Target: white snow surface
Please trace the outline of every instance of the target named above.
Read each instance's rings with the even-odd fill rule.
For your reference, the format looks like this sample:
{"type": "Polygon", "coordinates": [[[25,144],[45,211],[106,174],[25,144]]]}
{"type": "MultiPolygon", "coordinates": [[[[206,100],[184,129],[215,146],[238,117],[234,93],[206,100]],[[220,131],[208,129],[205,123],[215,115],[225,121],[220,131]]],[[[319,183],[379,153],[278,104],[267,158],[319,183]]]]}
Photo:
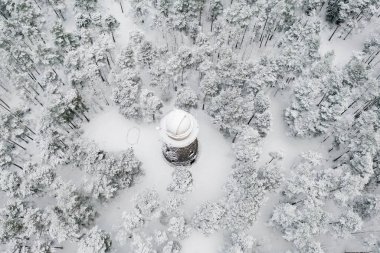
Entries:
{"type": "MultiPolygon", "coordinates": [[[[114,231],[114,226],[121,223],[122,212],[132,209],[132,200],[135,195],[147,188],[154,189],[159,192],[161,198],[165,199],[169,193],[166,189],[171,180],[171,174],[175,168],[165,161],[161,153],[161,141],[157,125],[151,124],[142,124],[126,119],[121,115],[115,107],[110,107],[93,117],[90,123],[84,126],[84,137],[95,142],[102,148],[108,151],[121,151],[132,146],[137,156],[143,163],[142,167],[145,173],[133,187],[124,190],[114,199],[99,208],[100,217],[95,221],[100,227],[110,232],[114,231]]],[[[198,122],[200,128],[199,137],[199,155],[196,162],[190,168],[194,180],[193,191],[186,194],[185,210],[189,216],[198,205],[209,200],[215,200],[222,196],[223,192],[222,188],[230,171],[234,159],[230,141],[224,138],[212,124],[212,119],[202,111],[198,110],[193,113],[198,122]]],[[[276,97],[271,96],[272,129],[264,140],[262,157],[265,161],[269,151],[281,151],[285,155],[282,164],[282,173],[286,175],[290,170],[297,156],[302,152],[312,150],[320,152],[327,156],[327,151],[319,139],[296,139],[287,135],[287,127],[283,119],[283,110],[289,103],[287,94],[278,93],[276,97]]],[[[262,253],[283,252],[294,249],[292,243],[285,240],[281,233],[267,224],[274,206],[278,203],[279,194],[275,193],[267,196],[267,201],[261,208],[256,221],[249,233],[262,245],[260,249],[262,253]]],[[[363,32],[359,32],[351,35],[349,40],[344,40],[337,38],[327,41],[332,31],[326,27],[321,33],[321,44],[320,49],[321,55],[333,50],[335,54],[334,64],[341,66],[348,62],[353,53],[360,50],[364,42],[377,28],[380,20],[376,20],[363,32]]],[[[193,230],[189,237],[182,241],[182,253],[220,253],[223,245],[223,236],[221,232],[212,234],[208,236],[193,230]]],[[[122,14],[116,1],[100,1],[104,11],[113,14],[121,24],[117,36],[117,48],[122,48],[128,41],[128,35],[130,31],[137,29],[144,31],[149,29],[134,24],[130,17],[122,14]]],[[[354,244],[353,240],[340,241],[338,250],[336,239],[329,237],[323,239],[322,243],[327,252],[343,252],[345,245],[354,244]]],[[[253,47],[249,53],[250,59],[259,59],[261,55],[273,53],[274,49],[270,46],[261,49],[253,47]]],[[[152,41],[162,41],[161,35],[150,30],[144,34],[152,41]]],[[[68,241],[62,253],[72,253],[76,251],[76,244],[68,241]]],[[[114,242],[116,252],[127,252],[114,242]]],[[[124,7],[128,13],[128,6],[124,7]]]]}
{"type": "MultiPolygon", "coordinates": [[[[97,143],[99,147],[107,151],[122,151],[132,146],[138,159],[142,161],[142,167],[144,174],[135,185],[122,191],[116,198],[99,208],[100,216],[97,221],[98,225],[108,231],[114,230],[114,226],[120,223],[123,212],[131,209],[133,197],[147,188],[156,190],[163,201],[170,194],[166,189],[172,179],[171,174],[175,168],[164,159],[160,149],[162,144],[156,124],[145,124],[137,123],[122,116],[115,107],[109,107],[103,112],[95,116],[88,124],[83,126],[84,133],[83,137],[97,143]]],[[[234,158],[229,140],[225,139],[213,125],[210,117],[204,111],[195,111],[194,115],[198,121],[201,129],[199,133],[199,154],[195,163],[189,168],[193,178],[193,190],[185,195],[186,202],[184,208],[187,215],[191,215],[196,207],[205,202],[216,200],[221,197],[223,193],[222,188],[230,171],[234,158]]],[[[221,235],[214,235],[207,237],[197,232],[193,232],[183,243],[183,253],[205,252],[216,253],[221,239],[221,235]]],[[[124,252],[121,248],[119,252],[124,252]]]]}
{"type": "Polygon", "coordinates": [[[328,52],[333,50],[335,55],[334,62],[337,65],[342,66],[347,63],[352,56],[356,52],[361,52],[363,44],[370,36],[379,31],[380,19],[375,17],[366,27],[364,30],[355,31],[345,40],[336,36],[331,39],[331,41],[328,40],[332,34],[332,30],[326,28],[320,33],[321,42],[319,50],[322,55],[328,52]]]}
{"type": "MultiPolygon", "coordinates": [[[[110,107],[95,116],[88,124],[83,127],[84,131],[83,137],[94,141],[102,148],[108,151],[122,151],[132,146],[137,156],[142,162],[143,175],[133,187],[123,190],[115,199],[99,208],[100,216],[97,221],[98,225],[108,231],[113,231],[115,225],[120,224],[122,213],[132,208],[132,200],[135,195],[147,188],[156,190],[163,201],[170,194],[166,189],[171,180],[171,174],[175,168],[168,163],[163,157],[161,150],[162,141],[156,124],[143,124],[127,119],[119,113],[116,107],[110,107]]],[[[194,180],[193,190],[185,195],[186,200],[184,208],[187,216],[191,216],[197,206],[204,202],[216,200],[223,195],[223,186],[230,172],[234,158],[230,141],[222,136],[212,123],[212,119],[203,111],[197,109],[193,113],[199,124],[201,130],[199,134],[199,155],[196,162],[190,168],[194,180]]],[[[268,136],[264,139],[262,160],[266,159],[269,151],[280,151],[284,153],[283,167],[282,171],[284,174],[288,173],[297,156],[302,152],[312,150],[326,154],[326,149],[319,139],[296,139],[287,135],[287,128],[282,119],[283,111],[287,104],[286,96],[280,96],[274,97],[270,95],[272,99],[271,110],[273,117],[273,126],[268,136]]],[[[262,241],[265,246],[260,249],[264,252],[281,252],[285,249],[292,248],[292,244],[283,239],[281,234],[267,224],[274,206],[278,200],[278,194],[270,194],[267,201],[262,208],[254,225],[250,232],[258,241],[262,241]],[[275,239],[276,243],[269,243],[275,239]]],[[[209,236],[204,235],[194,230],[182,243],[184,253],[219,253],[224,242],[222,233],[216,233],[209,236]]],[[[117,252],[123,252],[121,247],[117,252]]]]}
{"type": "MultiPolygon", "coordinates": [[[[94,142],[107,151],[120,152],[132,146],[138,159],[142,161],[142,167],[144,174],[135,185],[120,192],[118,196],[102,206],[98,208],[100,215],[96,221],[99,226],[109,232],[113,231],[115,225],[120,224],[122,213],[132,208],[132,200],[135,195],[147,188],[155,189],[163,200],[170,194],[166,189],[171,180],[171,174],[175,168],[164,159],[161,152],[162,141],[156,124],[143,124],[127,119],[119,113],[117,107],[109,107],[91,118],[91,122],[83,126],[84,133],[83,137],[94,142]]],[[[197,110],[192,112],[198,122],[200,130],[198,135],[199,145],[199,154],[196,161],[190,168],[193,178],[193,190],[185,195],[186,199],[185,214],[190,215],[199,204],[220,198],[223,194],[222,188],[230,172],[234,158],[230,141],[222,136],[212,123],[212,119],[201,110],[197,110]]],[[[312,150],[320,152],[328,159],[327,150],[319,139],[304,140],[296,139],[287,135],[287,128],[283,119],[283,110],[288,105],[287,96],[278,93],[276,97],[271,96],[272,129],[264,141],[262,159],[266,159],[269,151],[281,151],[285,154],[282,163],[282,172],[286,175],[290,170],[297,156],[302,152],[312,150]]],[[[269,218],[274,205],[278,203],[278,194],[270,194],[267,201],[262,207],[255,223],[250,232],[257,240],[265,242],[260,250],[264,252],[284,252],[288,249],[293,250],[292,244],[283,239],[282,234],[266,224],[269,218]]],[[[334,63],[341,66],[346,63],[354,52],[360,50],[365,39],[378,28],[380,20],[376,19],[366,31],[355,34],[348,40],[335,38],[331,41],[327,41],[331,33],[331,29],[325,29],[321,34],[321,43],[320,52],[325,53],[334,50],[336,56],[334,63]]],[[[219,253],[223,244],[223,238],[221,232],[206,236],[194,230],[188,238],[181,242],[183,248],[181,252],[186,253],[219,253]]],[[[116,36],[118,45],[116,48],[120,48],[127,43],[129,32],[137,28],[130,18],[122,14],[116,1],[100,1],[104,12],[113,14],[121,24],[116,36]]],[[[337,240],[333,238],[323,238],[322,242],[327,252],[343,252],[345,243],[339,242],[341,248],[336,249],[337,240]]],[[[61,253],[75,253],[77,248],[75,242],[66,242],[61,253]]],[[[251,58],[256,58],[272,49],[267,47],[261,50],[250,52],[251,58]]],[[[150,40],[161,40],[160,35],[152,31],[145,33],[150,40]]],[[[115,242],[115,252],[127,252],[115,242]]],[[[4,204],[6,197],[0,193],[0,207],[4,204]]],[[[73,23],[66,23],[67,28],[72,27],[73,23]]],[[[69,22],[75,18],[68,17],[69,22]]],[[[346,245],[353,243],[347,240],[346,245]]]]}

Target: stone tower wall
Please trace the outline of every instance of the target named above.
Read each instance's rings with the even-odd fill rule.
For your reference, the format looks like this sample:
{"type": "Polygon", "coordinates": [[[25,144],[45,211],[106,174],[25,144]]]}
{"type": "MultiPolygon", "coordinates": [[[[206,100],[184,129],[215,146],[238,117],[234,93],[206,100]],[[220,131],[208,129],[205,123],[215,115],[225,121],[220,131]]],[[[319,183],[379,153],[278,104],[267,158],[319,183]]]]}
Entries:
{"type": "Polygon", "coordinates": [[[197,156],[198,150],[198,141],[196,138],[191,144],[185,147],[180,148],[176,147],[172,147],[165,144],[163,147],[163,153],[166,160],[175,165],[188,165],[192,164],[195,160],[197,156]]]}

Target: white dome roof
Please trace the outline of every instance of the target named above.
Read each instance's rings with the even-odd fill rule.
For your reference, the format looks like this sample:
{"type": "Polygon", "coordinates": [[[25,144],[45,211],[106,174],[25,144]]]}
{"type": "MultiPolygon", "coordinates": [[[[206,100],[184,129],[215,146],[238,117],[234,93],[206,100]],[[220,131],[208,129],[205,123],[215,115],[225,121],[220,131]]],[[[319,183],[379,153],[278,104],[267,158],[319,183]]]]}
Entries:
{"type": "Polygon", "coordinates": [[[194,117],[189,113],[179,109],[175,109],[170,111],[166,116],[162,118],[160,126],[160,133],[163,141],[171,146],[182,147],[186,146],[192,143],[196,138],[199,130],[198,125],[194,117]]]}
{"type": "Polygon", "coordinates": [[[189,136],[191,132],[192,124],[192,122],[188,114],[184,111],[176,109],[176,110],[171,111],[166,117],[166,119],[165,123],[167,134],[172,138],[178,140],[182,140],[189,136]]]}

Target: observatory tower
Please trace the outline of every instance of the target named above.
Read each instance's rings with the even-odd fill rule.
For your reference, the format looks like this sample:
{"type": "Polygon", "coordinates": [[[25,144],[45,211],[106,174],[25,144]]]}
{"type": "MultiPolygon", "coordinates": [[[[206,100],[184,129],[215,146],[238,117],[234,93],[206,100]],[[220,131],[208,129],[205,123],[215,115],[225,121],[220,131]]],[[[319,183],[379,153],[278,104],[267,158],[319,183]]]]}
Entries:
{"type": "Polygon", "coordinates": [[[160,132],[161,138],[163,142],[163,154],[167,161],[175,165],[188,165],[192,164],[195,160],[197,156],[198,148],[198,142],[197,137],[199,130],[198,124],[194,117],[189,113],[178,109],[174,109],[162,118],[160,125],[160,132]]]}

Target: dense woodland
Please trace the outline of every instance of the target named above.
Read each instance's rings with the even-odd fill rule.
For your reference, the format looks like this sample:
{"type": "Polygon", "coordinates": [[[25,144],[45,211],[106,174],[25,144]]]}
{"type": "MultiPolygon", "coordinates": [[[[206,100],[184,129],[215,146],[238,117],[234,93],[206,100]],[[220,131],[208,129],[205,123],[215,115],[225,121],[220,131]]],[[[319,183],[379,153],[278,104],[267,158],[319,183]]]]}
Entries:
{"type": "Polygon", "coordinates": [[[334,52],[320,54],[321,32],[329,32],[328,41],[349,40],[378,21],[380,14],[380,0],[110,0],[106,1],[94,0],[0,0],[0,190],[0,252],[38,253],[65,252],[65,242],[77,243],[78,253],[134,252],[139,253],[181,253],[181,243],[193,229],[208,235],[222,231],[225,239],[220,253],[262,252],[262,245],[249,232],[269,194],[276,194],[278,200],[271,211],[268,226],[282,235],[291,245],[282,252],[318,253],[331,252],[324,248],[324,237],[354,239],[360,246],[357,252],[380,252],[380,231],[366,228],[368,224],[380,225],[379,207],[380,163],[379,135],[380,121],[380,31],[371,33],[362,46],[344,66],[334,64],[334,52]],[[114,231],[106,231],[97,225],[98,205],[107,205],[122,191],[128,191],[144,173],[144,165],[130,148],[122,152],[108,152],[82,137],[82,125],[91,122],[93,116],[115,105],[123,116],[142,124],[157,124],[163,114],[163,108],[172,105],[187,111],[200,110],[208,114],[219,131],[233,147],[235,161],[220,199],[201,204],[190,216],[184,209],[185,196],[192,188],[191,168],[184,167],[174,170],[172,183],[167,188],[170,198],[162,200],[155,190],[149,188],[135,196],[133,210],[123,213],[123,224],[115,224],[114,231]],[[262,144],[272,127],[271,102],[280,97],[287,97],[289,103],[283,109],[282,120],[287,123],[288,133],[295,138],[316,139],[325,147],[327,156],[307,150],[299,155],[290,168],[282,168],[283,153],[275,150],[269,154],[270,160],[262,157],[262,144]],[[78,185],[63,178],[61,174],[67,167],[75,167],[88,177],[86,183],[78,185]],[[134,20],[134,25],[121,31],[120,21],[114,16],[126,16],[134,20]],[[108,14],[100,4],[118,6],[108,14]],[[155,230],[148,228],[154,222],[155,230]]]}

